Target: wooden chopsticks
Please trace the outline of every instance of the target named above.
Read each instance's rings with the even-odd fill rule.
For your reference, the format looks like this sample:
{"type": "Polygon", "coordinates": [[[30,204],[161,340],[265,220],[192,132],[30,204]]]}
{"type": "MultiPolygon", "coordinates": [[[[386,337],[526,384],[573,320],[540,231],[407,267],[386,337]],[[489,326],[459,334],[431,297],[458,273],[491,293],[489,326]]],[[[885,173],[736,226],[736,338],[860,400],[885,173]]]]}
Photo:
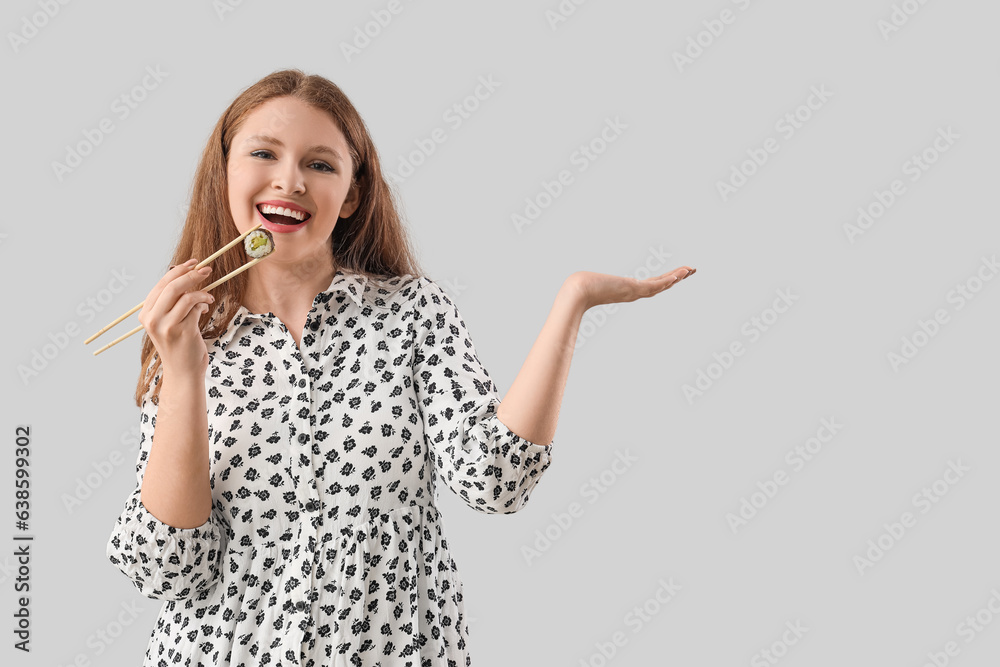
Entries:
{"type": "MultiPolygon", "coordinates": [[[[246,236],[261,227],[262,222],[258,224],[197,264],[192,271],[200,269],[235,245],[243,241],[246,236]]],[[[88,344],[95,339],[143,307],[144,300],[85,340],[83,344],[88,344]]],[[[250,268],[268,256],[253,259],[240,267],[202,289],[208,291],[250,268]]],[[[142,324],[94,352],[95,356],[143,329],[142,324]]]]}

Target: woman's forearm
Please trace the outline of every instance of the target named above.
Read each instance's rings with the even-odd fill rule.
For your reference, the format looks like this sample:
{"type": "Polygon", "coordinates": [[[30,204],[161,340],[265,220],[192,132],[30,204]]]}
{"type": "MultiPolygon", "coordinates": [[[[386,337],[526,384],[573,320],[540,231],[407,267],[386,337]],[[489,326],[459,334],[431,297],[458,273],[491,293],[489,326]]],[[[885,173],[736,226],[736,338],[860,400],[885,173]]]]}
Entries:
{"type": "Polygon", "coordinates": [[[165,369],[161,379],[162,385],[157,409],[155,431],[142,481],[141,500],[146,509],[161,522],[179,528],[192,528],[202,526],[211,515],[212,503],[205,386],[204,377],[185,373],[171,374],[165,369]]]}
{"type": "Polygon", "coordinates": [[[582,295],[571,276],[562,286],[546,321],[515,380],[498,408],[498,418],[508,428],[520,437],[533,443],[545,445],[552,443],[557,426],[559,412],[582,317],[587,309],[582,295]]]}

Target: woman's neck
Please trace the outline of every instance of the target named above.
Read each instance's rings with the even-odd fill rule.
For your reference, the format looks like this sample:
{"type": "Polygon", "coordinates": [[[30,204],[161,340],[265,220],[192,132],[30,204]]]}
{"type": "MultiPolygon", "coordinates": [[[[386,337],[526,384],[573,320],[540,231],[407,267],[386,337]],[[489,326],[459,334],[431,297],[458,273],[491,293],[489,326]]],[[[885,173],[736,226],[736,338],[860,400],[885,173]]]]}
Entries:
{"type": "Polygon", "coordinates": [[[288,266],[275,263],[268,267],[266,261],[250,270],[246,295],[243,300],[243,305],[253,313],[262,314],[269,312],[276,314],[297,312],[310,309],[317,294],[326,289],[332,281],[336,270],[332,262],[324,266],[310,270],[305,263],[288,266]]]}

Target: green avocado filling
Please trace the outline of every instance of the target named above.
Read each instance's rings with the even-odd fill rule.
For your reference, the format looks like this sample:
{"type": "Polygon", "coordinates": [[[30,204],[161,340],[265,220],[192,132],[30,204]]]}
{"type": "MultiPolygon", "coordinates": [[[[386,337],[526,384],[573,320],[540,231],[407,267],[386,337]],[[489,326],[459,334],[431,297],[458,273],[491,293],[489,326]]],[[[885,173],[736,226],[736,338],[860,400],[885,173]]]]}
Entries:
{"type": "Polygon", "coordinates": [[[261,247],[266,246],[267,242],[267,238],[263,236],[259,236],[251,240],[251,249],[256,250],[261,247]]]}

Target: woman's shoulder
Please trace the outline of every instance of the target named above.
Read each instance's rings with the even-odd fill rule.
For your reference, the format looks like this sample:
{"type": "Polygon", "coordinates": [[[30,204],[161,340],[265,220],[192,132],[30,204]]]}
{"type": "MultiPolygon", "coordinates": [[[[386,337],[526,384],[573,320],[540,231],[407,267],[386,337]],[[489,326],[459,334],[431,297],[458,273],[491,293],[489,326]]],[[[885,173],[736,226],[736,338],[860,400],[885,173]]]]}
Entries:
{"type": "Polygon", "coordinates": [[[407,273],[402,275],[392,275],[388,276],[382,275],[360,274],[353,274],[366,281],[368,285],[382,289],[401,290],[410,287],[418,286],[419,282],[426,279],[422,276],[407,273]]]}
{"type": "Polygon", "coordinates": [[[364,298],[372,301],[376,306],[389,307],[393,304],[403,304],[413,302],[430,281],[428,277],[418,275],[405,274],[396,276],[360,276],[360,280],[364,283],[364,298]]]}

